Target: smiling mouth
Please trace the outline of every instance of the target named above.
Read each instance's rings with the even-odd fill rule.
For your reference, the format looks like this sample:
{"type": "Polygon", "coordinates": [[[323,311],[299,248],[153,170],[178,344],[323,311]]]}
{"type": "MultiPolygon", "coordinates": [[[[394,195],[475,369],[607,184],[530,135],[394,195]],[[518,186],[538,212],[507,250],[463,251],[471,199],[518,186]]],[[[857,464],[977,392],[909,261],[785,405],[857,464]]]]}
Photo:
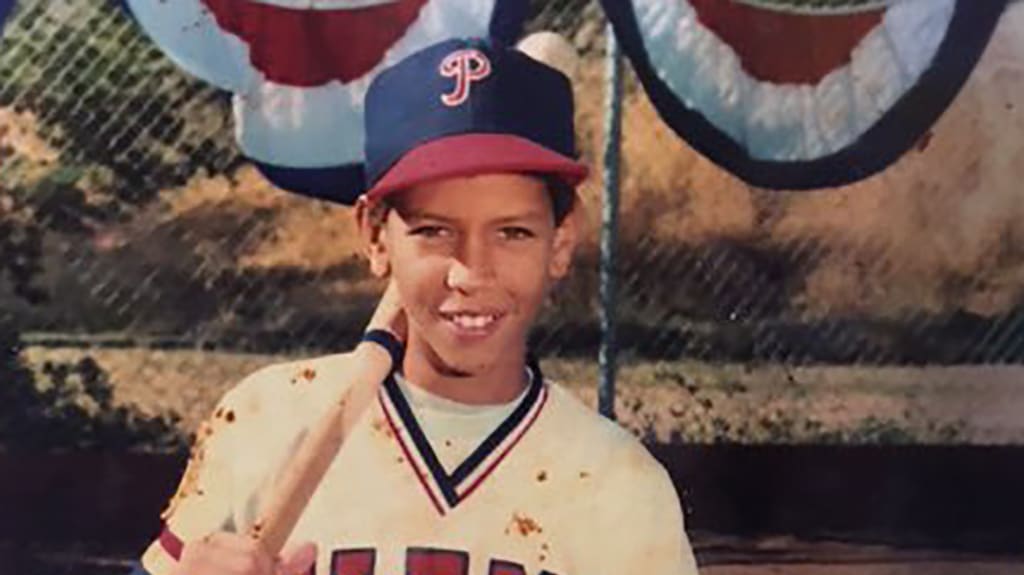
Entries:
{"type": "Polygon", "coordinates": [[[461,332],[473,334],[484,334],[490,332],[498,323],[505,314],[499,313],[454,312],[452,313],[441,312],[440,315],[446,322],[461,332]]]}

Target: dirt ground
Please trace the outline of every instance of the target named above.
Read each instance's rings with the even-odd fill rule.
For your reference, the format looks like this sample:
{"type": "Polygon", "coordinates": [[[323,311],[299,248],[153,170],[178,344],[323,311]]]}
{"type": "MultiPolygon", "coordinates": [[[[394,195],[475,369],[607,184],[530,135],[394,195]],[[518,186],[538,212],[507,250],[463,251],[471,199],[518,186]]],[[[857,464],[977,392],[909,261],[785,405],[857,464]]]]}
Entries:
{"type": "Polygon", "coordinates": [[[774,537],[758,539],[747,539],[698,533],[691,535],[702,575],[1006,575],[1024,573],[1024,556],[992,556],[948,553],[938,549],[901,549],[880,545],[868,545],[837,541],[804,541],[789,537],[774,537]]]}
{"type": "MultiPolygon", "coordinates": [[[[618,376],[617,416],[621,423],[640,435],[661,441],[722,442],[829,442],[862,443],[891,442],[1004,444],[1024,442],[1024,366],[971,366],[920,368],[752,366],[687,362],[624,364],[618,376]]],[[[74,361],[89,354],[108,372],[117,401],[134,405],[151,414],[173,411],[181,416],[181,430],[192,432],[211,410],[217,399],[243,376],[269,363],[298,359],[293,357],[188,350],[32,348],[23,351],[30,365],[39,368],[47,361],[74,361]]],[[[591,361],[552,359],[541,362],[547,378],[568,384],[588,405],[596,405],[597,368],[591,361]]]]}
{"type": "Polygon", "coordinates": [[[822,562],[797,564],[763,565],[736,565],[705,567],[699,571],[704,575],[1009,575],[1024,572],[1024,561],[1016,562],[935,561],[923,560],[905,563],[880,563],[838,564],[822,562]]]}
{"type": "MultiPolygon", "coordinates": [[[[693,539],[701,575],[1016,575],[1024,572],[1024,556],[1008,557],[951,554],[936,550],[901,550],[878,546],[869,546],[835,542],[805,542],[784,537],[759,540],[745,540],[730,538],[724,544],[720,538],[699,536],[693,539]]],[[[97,575],[101,573],[128,573],[135,558],[120,553],[115,557],[103,557],[95,551],[51,550],[20,561],[12,561],[9,548],[0,541],[0,558],[7,557],[7,562],[0,561],[0,566],[17,566],[19,572],[29,575],[97,575]]]]}

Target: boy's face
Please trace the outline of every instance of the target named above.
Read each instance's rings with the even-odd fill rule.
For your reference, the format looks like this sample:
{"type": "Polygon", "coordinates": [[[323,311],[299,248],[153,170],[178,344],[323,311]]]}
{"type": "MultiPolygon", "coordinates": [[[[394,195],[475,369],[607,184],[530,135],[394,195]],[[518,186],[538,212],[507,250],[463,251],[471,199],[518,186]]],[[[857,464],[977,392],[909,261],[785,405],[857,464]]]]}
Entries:
{"type": "Polygon", "coordinates": [[[575,230],[571,215],[556,228],[547,188],[539,178],[515,174],[491,174],[445,180],[426,184],[398,194],[388,201],[392,207],[382,224],[373,224],[366,216],[360,219],[370,241],[371,262],[376,274],[390,273],[396,284],[410,324],[408,348],[423,353],[439,372],[448,375],[484,375],[504,362],[522,362],[528,332],[554,282],[568,272],[575,243],[575,230]]]}

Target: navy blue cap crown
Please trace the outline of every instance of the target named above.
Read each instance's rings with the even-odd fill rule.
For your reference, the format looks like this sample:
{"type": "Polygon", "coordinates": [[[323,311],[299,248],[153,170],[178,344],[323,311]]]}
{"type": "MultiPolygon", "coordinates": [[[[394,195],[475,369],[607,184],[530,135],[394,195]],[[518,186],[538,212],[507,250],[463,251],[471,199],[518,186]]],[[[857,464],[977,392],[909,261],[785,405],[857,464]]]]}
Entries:
{"type": "Polygon", "coordinates": [[[575,158],[574,105],[571,84],[564,74],[514,49],[486,39],[452,39],[425,48],[379,74],[369,88],[365,102],[365,150],[367,183],[370,188],[404,155],[422,145],[442,137],[465,134],[501,134],[521,137],[568,158],[575,158]]]}

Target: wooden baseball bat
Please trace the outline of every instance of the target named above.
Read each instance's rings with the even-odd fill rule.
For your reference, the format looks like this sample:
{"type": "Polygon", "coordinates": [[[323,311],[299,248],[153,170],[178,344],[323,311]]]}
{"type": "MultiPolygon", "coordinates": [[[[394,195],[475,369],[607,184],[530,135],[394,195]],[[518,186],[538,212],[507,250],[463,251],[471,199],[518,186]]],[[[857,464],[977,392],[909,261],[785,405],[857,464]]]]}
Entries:
{"type": "Polygon", "coordinates": [[[388,376],[391,369],[392,358],[380,345],[361,343],[353,353],[363,357],[352,358],[366,367],[358,378],[310,429],[272,490],[260,518],[251,528],[249,534],[260,542],[271,556],[277,557],[328,468],[349,435],[355,424],[374,401],[380,383],[388,376]]]}
{"type": "Polygon", "coordinates": [[[405,321],[397,288],[392,280],[386,289],[368,326],[368,332],[383,330],[389,344],[387,350],[380,341],[362,341],[352,353],[354,365],[361,367],[353,382],[340,397],[309,430],[272,490],[258,520],[249,531],[250,535],[260,542],[272,557],[278,556],[331,463],[346,440],[352,429],[376,398],[378,388],[400,359],[401,350],[392,348],[401,347],[391,333],[404,333],[405,321]]]}

